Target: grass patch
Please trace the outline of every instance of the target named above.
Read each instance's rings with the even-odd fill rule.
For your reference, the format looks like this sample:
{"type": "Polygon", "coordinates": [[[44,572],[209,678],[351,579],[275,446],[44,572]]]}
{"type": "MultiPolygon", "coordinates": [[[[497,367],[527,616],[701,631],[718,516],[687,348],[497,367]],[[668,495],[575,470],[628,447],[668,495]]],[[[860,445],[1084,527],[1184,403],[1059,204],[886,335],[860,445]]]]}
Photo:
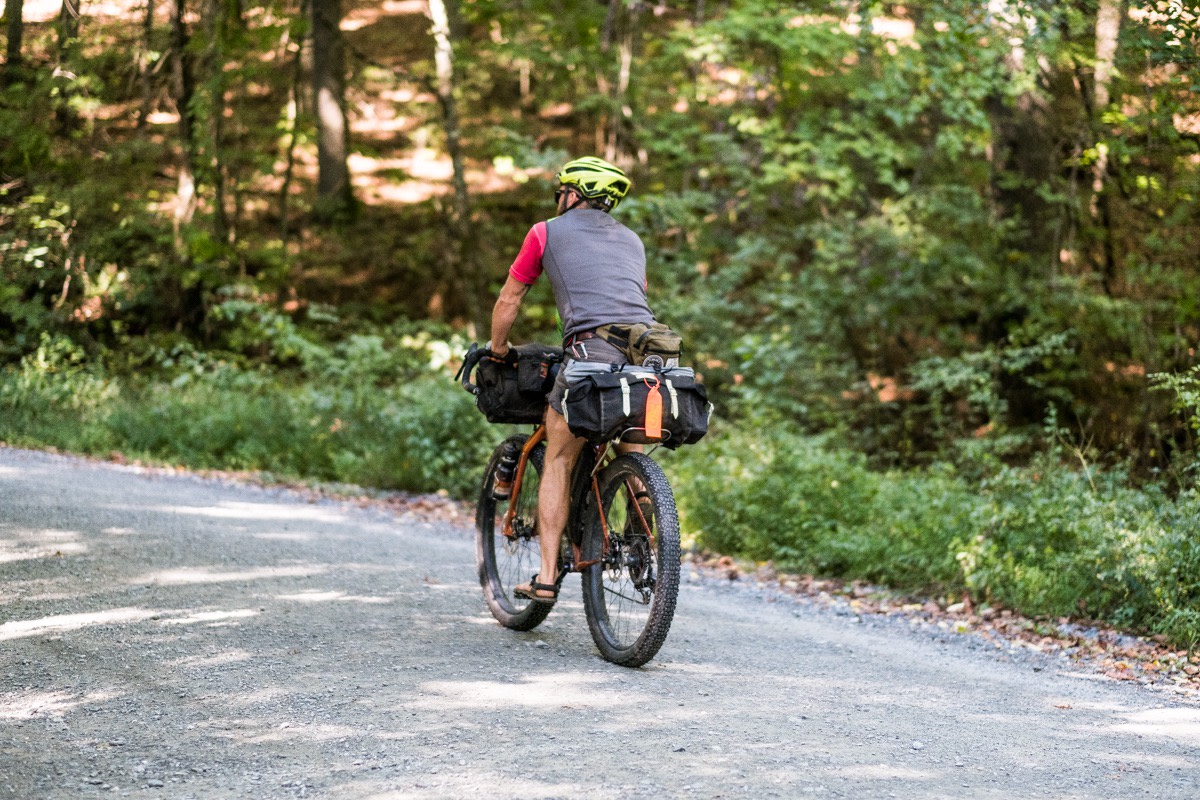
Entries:
{"type": "Polygon", "coordinates": [[[1130,488],[1119,473],[1083,473],[1047,459],[1026,468],[1003,468],[979,482],[968,481],[946,464],[918,470],[880,472],[868,469],[862,456],[832,446],[827,438],[806,437],[777,426],[729,430],[668,462],[682,514],[700,547],[773,563],[787,571],[878,583],[915,594],[964,595],[1033,616],[1095,619],[1133,630],[1166,634],[1176,644],[1190,648],[1200,641],[1200,544],[1193,532],[1200,529],[1200,497],[1193,491],[1171,499],[1154,486],[1130,488]]]}
{"type": "Polygon", "coordinates": [[[298,379],[296,373],[242,368],[231,363],[175,359],[181,371],[171,379],[103,376],[101,369],[68,345],[50,339],[35,353],[0,374],[0,438],[15,446],[52,446],[72,452],[106,456],[115,450],[128,458],[200,468],[264,471],[286,476],[418,492],[446,491],[459,497],[471,494],[493,445],[503,437],[474,410],[472,399],[444,373],[397,377],[391,383],[365,371],[347,370],[345,359],[337,359],[339,374],[326,373],[321,381],[298,379]]]}

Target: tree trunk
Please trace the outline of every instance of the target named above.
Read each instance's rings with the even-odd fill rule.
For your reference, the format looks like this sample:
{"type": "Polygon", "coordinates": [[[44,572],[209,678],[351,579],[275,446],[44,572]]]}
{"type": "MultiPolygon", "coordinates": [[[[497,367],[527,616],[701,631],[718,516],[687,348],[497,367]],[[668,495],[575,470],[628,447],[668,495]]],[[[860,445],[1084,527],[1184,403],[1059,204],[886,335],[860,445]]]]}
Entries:
{"type": "Polygon", "coordinates": [[[601,35],[601,52],[607,56],[616,44],[616,75],[611,80],[603,72],[604,67],[596,74],[599,92],[609,98],[610,110],[607,120],[597,121],[596,151],[610,161],[617,161],[633,147],[631,132],[633,115],[628,99],[634,58],[639,30],[638,22],[644,4],[639,0],[627,3],[623,0],[609,0],[609,5],[601,35]]]}
{"type": "MultiPolygon", "coordinates": [[[[290,29],[285,32],[281,53],[286,54],[295,43],[296,50],[292,66],[292,78],[287,104],[284,111],[285,120],[283,152],[284,172],[279,194],[280,239],[282,244],[286,245],[289,239],[290,229],[289,223],[291,190],[295,169],[298,140],[297,122],[301,103],[305,53],[304,36],[294,36],[294,30],[290,29]]],[[[300,16],[304,17],[309,14],[308,0],[301,0],[300,16]]]]}
{"type": "Polygon", "coordinates": [[[15,78],[22,64],[22,42],[24,29],[23,20],[23,6],[24,0],[7,0],[5,7],[5,13],[7,17],[7,37],[4,78],[10,81],[15,78]]]}
{"type": "Polygon", "coordinates": [[[213,195],[213,233],[217,241],[230,244],[230,227],[228,210],[226,168],[224,161],[224,125],[226,106],[225,48],[227,3],[222,0],[207,0],[205,12],[205,33],[207,40],[203,62],[204,82],[209,97],[208,132],[208,151],[206,179],[211,183],[213,195]]]}
{"type": "Polygon", "coordinates": [[[344,100],[345,83],[343,46],[340,28],[341,0],[312,0],[312,74],[318,150],[317,215],[325,219],[335,219],[352,213],[354,204],[348,165],[348,126],[344,100]]]}
{"type": "Polygon", "coordinates": [[[1111,293],[1115,289],[1117,269],[1111,227],[1112,218],[1111,200],[1105,191],[1108,169],[1108,149],[1106,143],[1099,140],[1103,124],[1103,115],[1111,102],[1110,91],[1123,13],[1123,0],[1099,0],[1095,31],[1096,61],[1094,76],[1093,99],[1094,129],[1097,133],[1096,159],[1093,165],[1092,176],[1091,216],[1100,231],[1103,251],[1102,256],[1105,288],[1111,293]]]}
{"type": "Polygon", "coordinates": [[[186,0],[174,0],[171,11],[171,58],[174,100],[179,114],[178,138],[181,150],[176,203],[174,218],[177,251],[183,251],[182,229],[193,220],[197,204],[196,189],[195,116],[193,99],[195,94],[194,77],[190,57],[187,51],[190,36],[185,22],[186,0]]]}
{"type": "Polygon", "coordinates": [[[78,125],[78,116],[70,102],[74,94],[75,66],[77,62],[80,19],[80,0],[63,0],[60,10],[58,24],[58,54],[56,71],[62,80],[62,94],[55,110],[56,121],[59,132],[65,134],[74,130],[78,125]]]}
{"type": "Polygon", "coordinates": [[[144,129],[153,104],[153,83],[152,79],[153,65],[151,55],[154,51],[153,43],[154,37],[155,0],[146,0],[142,23],[142,38],[139,52],[137,57],[139,78],[141,93],[141,103],[135,127],[139,130],[144,129]]]}
{"type": "Polygon", "coordinates": [[[456,263],[456,269],[451,270],[461,288],[466,311],[477,332],[487,330],[488,320],[484,318],[480,295],[482,291],[475,262],[469,223],[469,196],[461,144],[461,132],[455,93],[456,83],[452,28],[451,22],[457,10],[453,0],[428,0],[428,14],[431,20],[435,49],[436,88],[442,111],[448,153],[452,162],[453,209],[450,219],[450,232],[457,252],[451,256],[456,263]]]}

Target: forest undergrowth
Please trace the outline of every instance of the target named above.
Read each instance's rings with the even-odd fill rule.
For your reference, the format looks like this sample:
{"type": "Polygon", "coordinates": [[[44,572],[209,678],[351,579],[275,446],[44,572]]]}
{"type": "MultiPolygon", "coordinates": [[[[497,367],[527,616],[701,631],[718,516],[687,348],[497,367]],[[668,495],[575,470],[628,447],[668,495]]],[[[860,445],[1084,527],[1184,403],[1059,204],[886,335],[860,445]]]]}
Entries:
{"type": "MultiPolygon", "coordinates": [[[[1173,645],[1191,650],[1200,640],[1200,495],[1194,488],[1170,494],[1157,484],[1134,485],[1121,470],[1069,463],[1078,454],[1051,448],[1023,466],[1011,466],[984,452],[915,469],[878,469],[831,434],[810,435],[776,418],[718,417],[708,438],[695,447],[656,454],[672,479],[691,548],[769,564],[784,572],[871,583],[914,596],[1008,609],[1033,618],[1096,621],[1135,633],[1157,634],[1173,645]]],[[[13,446],[44,447],[124,461],[262,473],[266,480],[332,483],[472,499],[481,468],[503,430],[487,424],[452,377],[466,340],[405,326],[352,336],[333,345],[316,344],[285,324],[277,327],[273,345],[295,363],[289,369],[269,368],[196,350],[185,343],[124,356],[124,368],[106,367],[69,340],[46,336],[34,354],[0,372],[0,441],[13,446]]]]}

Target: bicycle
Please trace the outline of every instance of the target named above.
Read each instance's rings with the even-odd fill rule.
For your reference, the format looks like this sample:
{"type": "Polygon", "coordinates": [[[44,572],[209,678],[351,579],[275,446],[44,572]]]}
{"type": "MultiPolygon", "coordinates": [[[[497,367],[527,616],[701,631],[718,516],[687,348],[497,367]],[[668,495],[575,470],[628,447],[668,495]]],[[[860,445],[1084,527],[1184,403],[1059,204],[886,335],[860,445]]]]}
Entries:
{"type": "MultiPolygon", "coordinates": [[[[674,496],[663,471],[649,456],[641,453],[617,454],[612,442],[584,447],[571,478],[569,517],[559,556],[559,583],[568,572],[582,574],[584,609],[591,635],[603,658],[620,666],[638,667],[652,659],[663,645],[674,616],[680,577],[680,532],[674,496]]],[[[537,528],[537,498],[545,449],[545,424],[538,424],[531,434],[513,434],[496,448],[484,473],[476,515],[476,551],[478,572],[486,605],[502,626],[519,631],[530,631],[546,619],[553,606],[512,595],[512,587],[528,579],[540,565],[540,543],[537,528]],[[498,500],[493,497],[493,484],[502,453],[509,442],[520,448],[509,499],[498,500]]]]}

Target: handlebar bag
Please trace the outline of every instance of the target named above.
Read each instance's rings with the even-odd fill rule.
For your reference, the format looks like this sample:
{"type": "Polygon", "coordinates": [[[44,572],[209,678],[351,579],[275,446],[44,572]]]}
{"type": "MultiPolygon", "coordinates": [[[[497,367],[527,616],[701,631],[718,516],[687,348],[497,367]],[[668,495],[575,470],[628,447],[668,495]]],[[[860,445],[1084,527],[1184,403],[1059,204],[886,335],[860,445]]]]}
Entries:
{"type": "Polygon", "coordinates": [[[563,402],[564,415],[571,432],[594,443],[616,440],[638,444],[660,444],[670,449],[697,442],[706,434],[712,409],[704,386],[696,381],[693,370],[679,367],[660,370],[634,366],[626,366],[612,371],[594,372],[576,377],[572,373],[563,402]]]}
{"type": "Polygon", "coordinates": [[[475,369],[475,384],[478,389],[476,405],[491,423],[514,424],[535,424],[542,421],[546,402],[546,395],[552,387],[556,367],[562,360],[562,348],[536,344],[512,347],[515,358],[501,362],[488,358],[482,358],[475,369]]]}

